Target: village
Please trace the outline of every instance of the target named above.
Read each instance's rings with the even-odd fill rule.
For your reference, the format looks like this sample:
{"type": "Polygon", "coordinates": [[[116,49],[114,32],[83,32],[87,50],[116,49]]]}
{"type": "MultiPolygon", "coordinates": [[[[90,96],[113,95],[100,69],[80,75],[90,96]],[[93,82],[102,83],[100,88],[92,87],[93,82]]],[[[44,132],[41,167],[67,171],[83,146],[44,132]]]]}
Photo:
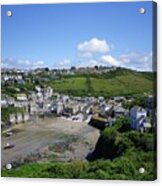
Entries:
{"type": "Polygon", "coordinates": [[[126,69],[120,69],[103,67],[83,68],[77,68],[71,67],[71,69],[62,69],[50,70],[45,68],[25,71],[16,69],[2,69],[1,86],[2,84],[1,107],[2,149],[2,167],[6,167],[7,163],[9,162],[16,167],[25,162],[39,162],[43,163],[56,162],[91,161],[96,158],[96,148],[101,138],[102,132],[108,129],[119,130],[117,127],[121,120],[124,121],[128,133],[137,133],[140,135],[149,135],[156,127],[156,109],[153,93],[141,93],[124,95],[120,94],[107,96],[106,91],[100,91],[96,94],[93,94],[93,90],[90,77],[94,77],[113,80],[116,75],[133,73],[126,69]],[[73,86],[74,91],[66,91],[66,87],[69,90],[66,79],[68,80],[73,79],[70,83],[74,83],[74,79],[78,82],[73,86]],[[78,95],[80,91],[79,78],[85,79],[84,85],[85,91],[78,95]],[[64,82],[65,89],[57,89],[56,87],[60,82],[64,82]]]}
{"type": "MultiPolygon", "coordinates": [[[[134,101],[134,98],[130,96],[129,97],[119,96],[112,97],[108,99],[101,96],[99,97],[88,96],[82,97],[78,97],[61,93],[55,92],[53,90],[50,86],[43,88],[36,84],[34,90],[28,90],[28,94],[24,93],[16,93],[13,97],[9,95],[2,93],[1,103],[2,109],[7,107],[20,108],[23,112],[16,111],[9,114],[8,119],[4,121],[2,119],[2,130],[9,123],[10,125],[17,124],[23,122],[27,122],[35,119],[39,117],[60,117],[73,122],[84,121],[88,124],[102,131],[106,126],[112,126],[115,120],[120,117],[124,116],[128,117],[131,121],[131,129],[135,130],[139,130],[142,132],[149,130],[152,127],[153,123],[151,123],[151,115],[153,111],[153,95],[147,95],[144,107],[138,105],[134,105],[130,108],[126,108],[125,105],[134,101]]],[[[21,71],[16,72],[12,71],[12,75],[7,71],[3,71],[4,73],[2,76],[2,86],[5,86],[6,83],[14,81],[16,87],[17,84],[23,84],[24,82],[23,76],[21,71]]],[[[77,71],[75,68],[71,68],[71,72],[77,71]]],[[[96,69],[100,72],[97,67],[93,69],[97,70],[96,69]]],[[[101,68],[101,72],[104,70],[101,68]]],[[[34,72],[38,73],[38,70],[34,72]]],[[[65,72],[61,70],[60,72],[65,72]]]]}

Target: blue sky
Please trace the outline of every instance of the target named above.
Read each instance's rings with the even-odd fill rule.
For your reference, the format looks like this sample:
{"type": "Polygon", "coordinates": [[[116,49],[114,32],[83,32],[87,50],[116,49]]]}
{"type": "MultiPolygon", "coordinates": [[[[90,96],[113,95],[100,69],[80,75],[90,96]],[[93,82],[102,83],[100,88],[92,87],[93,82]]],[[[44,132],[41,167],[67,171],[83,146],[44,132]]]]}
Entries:
{"type": "Polygon", "coordinates": [[[152,56],[152,2],[138,2],[112,3],[108,3],[64,4],[28,5],[11,5],[2,6],[2,57],[3,67],[32,68],[47,66],[51,68],[67,68],[73,66],[91,66],[95,65],[116,66],[120,66],[137,69],[138,70],[151,70],[152,56]],[[11,17],[7,17],[5,13],[9,10],[13,12],[11,17]],[[141,7],[145,8],[146,12],[142,14],[138,12],[141,7]]]}

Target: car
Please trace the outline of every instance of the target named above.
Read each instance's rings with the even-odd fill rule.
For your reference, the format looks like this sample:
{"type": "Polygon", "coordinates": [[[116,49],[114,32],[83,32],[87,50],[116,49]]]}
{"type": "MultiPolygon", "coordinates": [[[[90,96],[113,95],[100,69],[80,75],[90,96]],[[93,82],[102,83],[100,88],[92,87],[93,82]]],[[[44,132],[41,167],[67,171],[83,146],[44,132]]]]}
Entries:
{"type": "Polygon", "coordinates": [[[9,136],[13,135],[13,132],[6,132],[6,137],[11,137],[9,136]]]}
{"type": "Polygon", "coordinates": [[[13,144],[7,143],[4,147],[3,149],[5,150],[13,148],[15,145],[13,144]]]}
{"type": "Polygon", "coordinates": [[[9,137],[13,135],[13,132],[11,130],[7,130],[7,131],[2,133],[3,136],[5,137],[9,137]]]}

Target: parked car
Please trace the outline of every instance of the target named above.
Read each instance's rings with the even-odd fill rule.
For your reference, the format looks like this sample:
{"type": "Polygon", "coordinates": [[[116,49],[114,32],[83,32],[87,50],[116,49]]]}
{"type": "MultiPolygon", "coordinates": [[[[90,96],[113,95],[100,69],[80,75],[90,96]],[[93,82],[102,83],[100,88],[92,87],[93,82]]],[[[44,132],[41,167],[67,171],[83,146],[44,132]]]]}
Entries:
{"type": "Polygon", "coordinates": [[[14,147],[16,145],[8,143],[4,146],[4,150],[10,149],[14,147]]]}

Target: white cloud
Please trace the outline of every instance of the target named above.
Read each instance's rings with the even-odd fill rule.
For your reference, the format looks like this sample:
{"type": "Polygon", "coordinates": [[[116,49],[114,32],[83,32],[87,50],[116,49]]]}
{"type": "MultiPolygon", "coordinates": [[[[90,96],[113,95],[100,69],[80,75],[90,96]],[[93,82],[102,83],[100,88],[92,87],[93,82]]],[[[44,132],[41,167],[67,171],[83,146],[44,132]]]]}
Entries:
{"type": "Polygon", "coordinates": [[[43,61],[35,61],[33,65],[36,67],[40,67],[45,65],[45,62],[43,61]]]}
{"type": "MultiPolygon", "coordinates": [[[[81,67],[96,66],[94,65],[103,66],[118,66],[143,71],[150,71],[152,70],[153,62],[153,56],[152,52],[144,53],[139,53],[131,52],[117,56],[113,56],[110,52],[111,49],[114,48],[114,45],[110,43],[109,45],[106,40],[102,39],[98,39],[96,36],[95,38],[91,38],[91,39],[78,44],[77,49],[77,56],[75,60],[73,59],[71,60],[67,58],[65,58],[61,60],[56,63],[54,68],[68,68],[71,66],[81,67]]],[[[41,67],[47,67],[45,66],[45,62],[41,60],[37,61],[26,60],[10,58],[5,58],[7,59],[2,60],[2,67],[11,68],[18,68],[31,69],[41,67]]]]}
{"type": "Polygon", "coordinates": [[[120,62],[115,58],[110,55],[105,55],[101,57],[101,61],[109,65],[110,66],[120,66],[120,62]]]}
{"type": "Polygon", "coordinates": [[[83,59],[79,60],[78,65],[77,63],[77,67],[93,67],[97,65],[101,65],[100,61],[94,59],[90,59],[82,60],[83,59]]]}
{"type": "Polygon", "coordinates": [[[90,59],[85,62],[87,63],[84,63],[84,66],[89,67],[94,67],[95,65],[99,65],[99,61],[98,61],[94,59],[90,59]]]}
{"type": "Polygon", "coordinates": [[[67,59],[64,59],[58,62],[58,65],[62,66],[66,66],[71,64],[71,60],[70,60],[66,58],[67,59]]]}
{"type": "Polygon", "coordinates": [[[84,53],[88,54],[95,53],[105,53],[109,52],[110,48],[110,47],[107,42],[106,40],[101,40],[97,38],[93,38],[88,41],[84,41],[83,43],[78,44],[77,48],[79,53],[84,53]]]}
{"type": "Polygon", "coordinates": [[[23,59],[6,58],[2,60],[2,67],[5,68],[12,68],[25,69],[29,69],[40,68],[45,67],[45,62],[41,60],[39,61],[21,60],[23,59]]]}
{"type": "MultiPolygon", "coordinates": [[[[137,53],[132,52],[124,54],[123,54],[119,56],[115,57],[109,54],[106,54],[101,56],[99,55],[98,57],[94,56],[93,55],[86,58],[77,57],[79,58],[75,60],[79,61],[75,63],[73,63],[70,59],[66,58],[61,61],[58,62],[57,65],[58,68],[67,68],[71,66],[75,65],[78,67],[85,67],[98,65],[98,66],[102,65],[103,66],[107,65],[110,66],[118,66],[122,67],[129,68],[141,71],[152,71],[153,65],[153,56],[152,52],[144,53],[137,53]]],[[[35,61],[21,59],[7,58],[2,60],[1,68],[11,68],[26,69],[30,69],[46,67],[46,63],[43,60],[35,61]]]]}
{"type": "Polygon", "coordinates": [[[123,54],[117,57],[113,57],[112,55],[105,55],[101,57],[101,61],[109,65],[110,66],[122,66],[120,67],[130,68],[135,70],[144,71],[151,71],[152,69],[152,52],[146,53],[139,53],[129,52],[131,53],[123,54]]]}
{"type": "Polygon", "coordinates": [[[78,52],[78,57],[81,58],[93,58],[93,57],[92,53],[88,52],[80,52],[79,54],[78,52]]]}
{"type": "Polygon", "coordinates": [[[137,70],[144,71],[148,71],[152,70],[152,56],[153,58],[152,52],[144,53],[138,53],[132,52],[120,55],[115,57],[109,53],[110,49],[114,48],[114,45],[112,44],[108,44],[106,40],[103,40],[99,39],[96,37],[97,38],[93,38],[87,41],[81,42],[83,43],[78,44],[77,48],[78,50],[78,57],[79,61],[82,61],[79,65],[83,64],[83,66],[88,66],[88,65],[92,66],[92,64],[97,65],[105,65],[107,64],[109,66],[118,66],[127,68],[131,68],[137,70]]]}
{"type": "Polygon", "coordinates": [[[152,70],[153,61],[152,58],[153,57],[152,52],[146,53],[136,53],[130,52],[132,53],[129,53],[122,55],[118,57],[118,61],[120,61],[120,65],[127,68],[130,68],[142,71],[148,71],[152,70]]]}

